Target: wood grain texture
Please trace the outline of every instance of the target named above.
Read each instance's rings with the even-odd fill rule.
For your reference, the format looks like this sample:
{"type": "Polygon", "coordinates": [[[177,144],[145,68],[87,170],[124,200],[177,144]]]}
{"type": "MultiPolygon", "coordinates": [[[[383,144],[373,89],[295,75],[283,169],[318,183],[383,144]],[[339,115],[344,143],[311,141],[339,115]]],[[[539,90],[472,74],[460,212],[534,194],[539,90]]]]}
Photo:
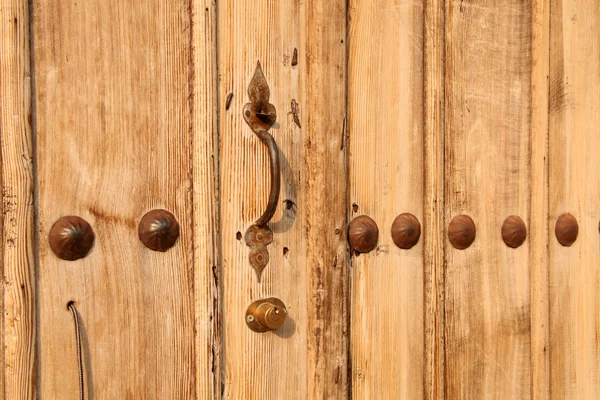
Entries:
{"type": "Polygon", "coordinates": [[[447,240],[444,234],[444,170],[445,122],[444,118],[445,18],[444,1],[434,0],[426,0],[424,14],[424,69],[423,73],[424,87],[424,157],[423,161],[424,177],[423,235],[424,301],[425,356],[424,361],[424,397],[430,400],[445,399],[444,318],[444,297],[445,285],[444,244],[447,240]]]}
{"type": "Polygon", "coordinates": [[[549,399],[549,346],[548,337],[549,331],[548,240],[549,236],[548,221],[548,110],[549,38],[549,0],[532,0],[532,11],[531,92],[531,189],[529,234],[529,258],[531,313],[531,399],[549,399]]]}
{"type": "Polygon", "coordinates": [[[350,2],[349,27],[349,131],[350,141],[349,174],[351,218],[364,214],[374,219],[379,227],[379,245],[373,252],[353,257],[352,267],[351,318],[352,395],[355,399],[411,399],[424,397],[423,240],[410,250],[402,250],[395,246],[390,233],[391,225],[398,214],[410,212],[423,222],[423,5],[411,1],[354,0],[350,2]]]}
{"type": "Polygon", "coordinates": [[[153,0],[141,2],[97,1],[93,0],[81,2],[41,0],[34,2],[34,34],[38,178],[39,190],[39,266],[38,391],[41,398],[73,399],[78,397],[78,386],[73,323],[66,307],[67,301],[74,300],[81,314],[88,397],[116,399],[147,398],[187,399],[196,397],[194,339],[194,270],[192,202],[192,130],[195,125],[190,114],[196,108],[191,81],[191,44],[192,34],[190,2],[153,0]],[[62,215],[79,215],[91,224],[96,234],[95,246],[87,258],[73,262],[62,261],[53,254],[47,243],[48,231],[54,222],[62,215]],[[151,252],[137,238],[137,224],[148,210],[163,207],[174,214],[181,226],[181,235],[177,244],[166,253],[151,252]]]}
{"type": "Polygon", "coordinates": [[[549,164],[549,229],[552,233],[549,238],[550,344],[550,391],[552,399],[596,399],[600,390],[600,296],[598,289],[600,282],[600,239],[599,232],[600,210],[598,200],[600,196],[600,165],[597,158],[600,153],[600,137],[597,130],[600,123],[600,8],[597,1],[551,0],[550,5],[550,17],[549,164]],[[571,247],[561,247],[554,234],[554,225],[558,217],[567,211],[577,218],[579,225],[579,237],[571,247]]]}
{"type": "Polygon", "coordinates": [[[2,346],[0,361],[3,371],[0,375],[0,397],[4,399],[20,399],[33,398],[35,391],[35,297],[33,173],[33,158],[31,116],[31,92],[28,2],[17,0],[1,0],[0,5],[0,176],[2,204],[0,243],[0,269],[2,273],[0,287],[0,309],[3,313],[0,322],[0,342],[2,346]]]}
{"type": "Polygon", "coordinates": [[[190,77],[193,97],[191,114],[193,119],[193,204],[194,260],[196,323],[196,394],[198,399],[217,399],[221,397],[222,345],[222,316],[220,242],[218,173],[219,169],[218,132],[218,110],[217,37],[217,4],[211,0],[192,1],[192,59],[193,69],[190,77]]]}
{"type": "Polygon", "coordinates": [[[347,396],[347,346],[346,211],[346,154],[344,125],[346,93],[346,2],[342,0],[324,2],[258,1],[227,1],[219,2],[219,66],[221,190],[225,363],[224,399],[341,399],[347,396]],[[259,59],[271,91],[270,102],[277,108],[277,122],[271,130],[279,146],[282,169],[282,190],[277,211],[271,224],[275,240],[268,248],[270,259],[259,284],[248,259],[249,250],[242,237],[246,230],[262,213],[269,192],[269,162],[266,148],[246,124],[241,114],[244,104],[250,101],[246,91],[259,59]],[[246,308],[255,300],[272,296],[280,298],[288,307],[288,321],[278,332],[254,333],[247,328],[244,319],[246,308]],[[297,102],[300,127],[295,123],[292,108],[292,99],[297,102]],[[225,110],[225,100],[231,92],[233,96],[229,109],[225,110]],[[291,64],[297,48],[297,65],[291,64]]]}
{"type": "Polygon", "coordinates": [[[508,215],[517,215],[529,223],[530,177],[529,150],[530,146],[531,40],[531,5],[529,1],[513,0],[498,2],[489,0],[446,2],[445,141],[445,226],[458,214],[468,214],[477,226],[477,237],[473,245],[465,250],[456,250],[446,241],[445,319],[446,325],[446,398],[505,399],[529,398],[531,389],[530,346],[531,336],[530,329],[529,242],[516,249],[508,248],[501,239],[501,225],[508,215]]]}

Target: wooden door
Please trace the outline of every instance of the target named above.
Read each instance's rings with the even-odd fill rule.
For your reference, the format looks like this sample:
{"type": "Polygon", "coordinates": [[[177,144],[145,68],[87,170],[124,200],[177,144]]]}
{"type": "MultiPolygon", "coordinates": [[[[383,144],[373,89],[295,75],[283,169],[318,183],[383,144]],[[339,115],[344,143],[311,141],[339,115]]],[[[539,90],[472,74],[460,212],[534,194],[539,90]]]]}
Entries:
{"type": "Polygon", "coordinates": [[[600,6],[595,0],[468,0],[194,1],[0,0],[0,144],[2,296],[0,393],[3,399],[79,399],[81,366],[85,399],[594,399],[600,397],[600,159],[600,6]],[[269,259],[259,278],[246,232],[262,214],[271,193],[270,154],[261,140],[264,130],[247,124],[246,105],[257,99],[252,87],[258,64],[271,96],[256,109],[277,144],[281,183],[274,216],[268,225],[274,239],[259,254],[269,259]],[[61,259],[51,240],[57,221],[76,216],[84,220],[75,225],[93,247],[72,261],[61,259]],[[275,331],[258,333],[248,328],[247,310],[251,302],[276,297],[285,303],[286,323],[275,331]],[[174,245],[148,248],[143,217],[153,210],[166,210],[167,236],[178,238],[174,245]],[[79,364],[74,321],[78,321],[82,356],[79,364]]]}

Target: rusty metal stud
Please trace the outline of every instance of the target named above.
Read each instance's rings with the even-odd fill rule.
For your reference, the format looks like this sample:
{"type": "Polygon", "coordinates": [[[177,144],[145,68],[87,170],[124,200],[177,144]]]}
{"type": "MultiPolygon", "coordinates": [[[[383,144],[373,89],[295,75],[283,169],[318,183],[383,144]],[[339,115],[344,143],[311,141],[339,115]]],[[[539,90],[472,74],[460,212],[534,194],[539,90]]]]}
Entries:
{"type": "Polygon", "coordinates": [[[451,244],[457,249],[462,250],[468,248],[474,242],[476,235],[476,228],[472,219],[466,215],[458,215],[453,218],[448,228],[448,237],[451,244]]]}
{"type": "Polygon", "coordinates": [[[175,244],[179,236],[179,223],[171,212],[163,209],[155,209],[145,214],[141,220],[138,229],[139,238],[144,245],[151,250],[165,252],[175,244]]]}
{"type": "Polygon", "coordinates": [[[49,232],[49,244],[54,253],[60,258],[64,260],[72,261],[86,257],[92,249],[95,239],[95,235],[89,223],[83,219],[77,216],[65,216],[56,221],[49,232]]]}
{"type": "Polygon", "coordinates": [[[579,230],[578,223],[575,217],[569,213],[565,213],[560,216],[557,221],[555,227],[555,234],[559,242],[564,246],[571,246],[577,239],[579,230]]]}
{"type": "Polygon", "coordinates": [[[247,309],[245,319],[248,327],[255,332],[265,332],[275,330],[283,326],[287,317],[287,309],[284,303],[280,300],[276,298],[268,298],[253,302],[247,309]]]}
{"type": "Polygon", "coordinates": [[[391,233],[393,241],[400,249],[409,249],[418,243],[421,232],[421,227],[418,219],[412,214],[408,213],[404,213],[397,216],[392,224],[391,233]]]}
{"type": "Polygon", "coordinates": [[[511,215],[505,219],[504,223],[503,223],[501,232],[503,240],[507,246],[512,248],[516,248],[522,245],[526,238],[527,234],[527,230],[524,222],[519,216],[511,215]]]}
{"type": "Polygon", "coordinates": [[[350,244],[355,251],[362,253],[367,253],[374,249],[377,245],[379,232],[377,225],[373,219],[365,215],[361,215],[354,219],[349,225],[348,238],[350,244]]]}

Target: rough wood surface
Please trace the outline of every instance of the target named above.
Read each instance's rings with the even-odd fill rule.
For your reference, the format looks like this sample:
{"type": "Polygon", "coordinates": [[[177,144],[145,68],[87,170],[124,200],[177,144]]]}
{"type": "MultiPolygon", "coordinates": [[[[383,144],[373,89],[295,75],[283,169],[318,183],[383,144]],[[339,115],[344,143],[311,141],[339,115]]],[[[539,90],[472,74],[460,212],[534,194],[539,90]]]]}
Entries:
{"type": "Polygon", "coordinates": [[[529,149],[530,145],[531,41],[531,5],[530,1],[512,0],[501,2],[491,0],[465,1],[446,1],[445,133],[445,226],[458,214],[468,214],[477,226],[477,236],[473,245],[465,250],[457,250],[446,241],[445,319],[446,325],[446,397],[477,399],[520,399],[530,397],[530,313],[529,242],[514,250],[503,243],[500,233],[503,220],[510,215],[518,215],[525,221],[529,221],[530,181],[529,149]]]}
{"type": "Polygon", "coordinates": [[[378,247],[369,253],[352,258],[351,324],[352,398],[403,399],[423,398],[424,389],[423,252],[423,239],[410,250],[400,250],[392,240],[390,230],[396,215],[407,212],[412,213],[423,223],[423,5],[410,1],[354,0],[350,2],[349,27],[349,120],[350,154],[349,160],[350,218],[364,214],[374,219],[380,229],[378,247]]]}
{"type": "Polygon", "coordinates": [[[548,286],[548,184],[548,84],[549,62],[549,0],[532,0],[532,5],[531,92],[531,143],[530,147],[531,161],[531,189],[529,234],[529,260],[531,311],[531,399],[549,399],[549,348],[548,335],[549,331],[548,286]]]}
{"type": "Polygon", "coordinates": [[[549,236],[550,340],[550,391],[552,399],[596,399],[600,390],[600,295],[598,289],[600,282],[599,206],[600,190],[600,136],[597,129],[600,124],[600,49],[598,39],[600,32],[600,8],[596,0],[552,0],[550,4],[549,161],[549,236]],[[578,219],[579,235],[577,241],[569,248],[561,246],[554,235],[554,225],[558,217],[567,211],[578,219]]]}
{"type": "Polygon", "coordinates": [[[65,304],[74,299],[82,317],[87,393],[90,398],[376,399],[572,399],[595,398],[600,391],[599,199],[600,110],[600,8],[595,0],[469,0],[335,0],[327,2],[213,1],[33,1],[36,117],[32,117],[28,1],[0,0],[0,184],[2,188],[0,330],[0,399],[77,398],[77,367],[72,319],[65,304]],[[279,115],[272,131],[279,145],[282,163],[282,192],[272,227],[276,241],[268,247],[271,259],[258,284],[242,235],[263,210],[269,190],[268,151],[244,122],[240,110],[248,100],[247,86],[260,59],[279,115]],[[96,244],[88,258],[74,262],[60,261],[47,246],[48,229],[62,215],[85,217],[96,231],[96,244]],[[167,253],[153,253],[138,242],[137,223],[152,208],[169,208],[180,222],[182,237],[167,253]],[[276,296],[288,305],[290,321],[276,333],[255,334],[246,327],[243,314],[252,300],[276,296]],[[373,252],[353,257],[350,271],[346,240],[347,220],[366,213],[379,225],[379,245],[373,252]],[[422,223],[421,241],[411,250],[396,249],[389,232],[394,218],[401,212],[413,212],[422,223]],[[450,246],[445,232],[451,219],[462,212],[474,218],[478,235],[472,247],[461,251],[450,246]],[[500,234],[502,222],[511,213],[524,218],[529,237],[519,249],[506,248],[500,234]],[[555,220],[566,211],[579,220],[580,236],[572,247],[561,247],[554,234],[555,220]],[[35,232],[33,191],[38,182],[39,223],[35,232]],[[35,267],[35,234],[39,236],[39,267],[35,267]],[[34,155],[32,120],[38,129],[34,155]]]}
{"type": "Polygon", "coordinates": [[[444,296],[445,284],[444,243],[446,242],[444,222],[444,141],[444,98],[445,10],[443,1],[435,0],[427,0],[425,4],[424,17],[424,102],[424,161],[423,251],[424,283],[424,325],[425,343],[424,352],[424,397],[429,400],[443,400],[445,396],[444,296]]]}
{"type": "Polygon", "coordinates": [[[323,2],[228,1],[219,2],[219,69],[222,243],[225,344],[225,376],[224,399],[345,399],[348,388],[347,380],[346,265],[346,153],[344,125],[346,96],[346,2],[342,0],[323,2]],[[270,259],[259,284],[248,259],[249,252],[243,238],[245,231],[262,213],[269,192],[269,162],[266,148],[242,119],[242,107],[249,101],[247,89],[259,59],[271,91],[270,101],[277,108],[277,122],[271,130],[279,146],[282,169],[282,189],[277,211],[271,224],[275,240],[268,248],[270,259]],[[249,331],[244,320],[245,311],[252,301],[271,296],[279,297],[288,307],[288,321],[279,331],[260,334],[249,331]],[[292,99],[298,104],[299,127],[292,112],[292,99]],[[228,110],[225,101],[231,92],[233,96],[228,110]]]}
{"type": "Polygon", "coordinates": [[[36,384],[41,398],[74,399],[79,395],[73,323],[65,304],[74,299],[81,315],[87,388],[90,398],[148,398],[183,399],[195,397],[197,372],[194,345],[194,273],[192,199],[192,130],[195,125],[190,114],[195,109],[190,65],[192,32],[190,2],[153,0],[141,2],[101,1],[70,2],[34,1],[34,41],[36,96],[37,151],[39,195],[38,357],[39,365],[36,384]],[[49,249],[47,238],[52,224],[62,215],[79,215],[91,224],[96,234],[95,246],[87,258],[73,262],[62,261],[49,249]],[[178,244],[165,253],[151,252],[138,240],[137,223],[148,210],[162,207],[173,212],[182,227],[178,244]]]}
{"type": "Polygon", "coordinates": [[[0,342],[2,346],[0,353],[0,364],[2,368],[0,375],[0,396],[4,399],[20,399],[33,398],[35,391],[35,359],[34,355],[35,333],[35,289],[34,248],[33,159],[31,117],[31,92],[28,2],[19,0],[1,0],[0,5],[0,176],[2,204],[0,235],[0,269],[1,273],[0,294],[0,308],[2,315],[0,322],[0,342]]]}
{"type": "Polygon", "coordinates": [[[222,344],[222,311],[220,253],[220,234],[218,200],[219,161],[218,152],[218,110],[217,41],[217,4],[211,0],[192,1],[192,59],[193,67],[191,79],[193,95],[192,107],[193,127],[193,205],[194,259],[196,323],[196,394],[198,399],[217,399],[221,398],[222,344]]]}

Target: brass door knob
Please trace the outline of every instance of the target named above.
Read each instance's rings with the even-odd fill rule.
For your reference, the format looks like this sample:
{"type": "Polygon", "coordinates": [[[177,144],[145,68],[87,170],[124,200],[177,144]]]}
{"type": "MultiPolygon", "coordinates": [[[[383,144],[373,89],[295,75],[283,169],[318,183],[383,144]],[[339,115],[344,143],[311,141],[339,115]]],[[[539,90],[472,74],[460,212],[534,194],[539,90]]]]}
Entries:
{"type": "Polygon", "coordinates": [[[263,332],[272,331],[277,329],[284,325],[287,315],[287,310],[285,304],[280,300],[276,298],[268,298],[255,301],[248,308],[246,312],[246,325],[252,330],[256,332],[263,332]]]}

